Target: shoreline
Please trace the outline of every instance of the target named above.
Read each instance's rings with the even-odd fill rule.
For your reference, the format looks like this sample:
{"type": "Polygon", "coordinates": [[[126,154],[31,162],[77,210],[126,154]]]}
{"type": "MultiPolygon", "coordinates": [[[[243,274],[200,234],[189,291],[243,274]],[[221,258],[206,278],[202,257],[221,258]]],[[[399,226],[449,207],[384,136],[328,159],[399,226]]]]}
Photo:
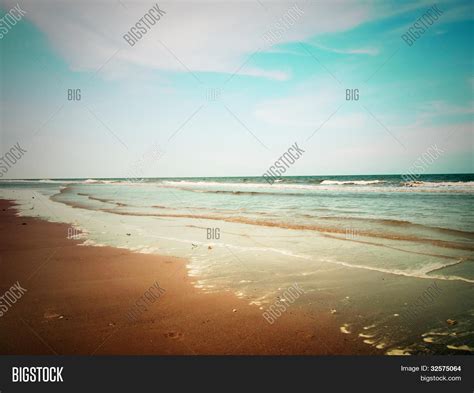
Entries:
{"type": "Polygon", "coordinates": [[[0,319],[0,335],[8,338],[0,341],[0,353],[20,355],[58,354],[77,355],[225,355],[327,355],[380,354],[384,353],[363,343],[354,336],[341,333],[337,323],[328,311],[316,317],[309,314],[296,302],[271,325],[262,316],[263,311],[230,292],[207,293],[193,286],[187,272],[185,259],[150,254],[141,254],[122,249],[108,247],[78,246],[84,240],[71,240],[67,238],[69,225],[44,221],[36,218],[17,216],[14,202],[0,199],[0,272],[0,289],[1,295],[17,282],[27,291],[0,319]],[[140,298],[146,309],[134,313],[136,318],[127,318],[132,308],[140,298]],[[162,290],[153,291],[156,283],[162,290]]]}

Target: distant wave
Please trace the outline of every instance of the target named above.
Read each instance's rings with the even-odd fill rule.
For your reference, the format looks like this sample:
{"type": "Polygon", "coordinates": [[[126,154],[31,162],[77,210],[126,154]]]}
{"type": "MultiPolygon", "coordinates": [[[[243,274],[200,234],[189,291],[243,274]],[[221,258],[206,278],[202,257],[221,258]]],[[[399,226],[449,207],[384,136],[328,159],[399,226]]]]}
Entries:
{"type": "Polygon", "coordinates": [[[243,183],[231,182],[195,181],[187,181],[184,180],[180,181],[163,181],[159,184],[164,187],[177,188],[185,190],[192,190],[201,191],[199,190],[220,191],[218,190],[211,190],[214,188],[239,190],[249,192],[260,193],[262,189],[267,191],[277,190],[294,190],[292,191],[301,190],[303,191],[308,190],[317,190],[319,189],[317,185],[306,184],[282,183],[276,183],[272,185],[265,183],[251,183],[247,182],[243,183]]]}
{"type": "Polygon", "coordinates": [[[107,185],[117,187],[152,187],[174,188],[186,191],[247,196],[269,195],[284,196],[309,196],[322,192],[385,193],[465,193],[470,194],[474,193],[474,181],[415,181],[405,182],[400,178],[390,178],[382,179],[358,180],[344,180],[309,178],[303,180],[298,178],[288,179],[276,179],[281,180],[270,185],[261,179],[237,180],[222,180],[202,179],[190,180],[172,179],[168,180],[162,179],[152,179],[142,182],[132,182],[127,179],[50,179],[0,180],[0,186],[10,187],[22,183],[32,184],[37,186],[51,184],[96,186],[107,185]]]}
{"type": "Polygon", "coordinates": [[[109,180],[91,179],[88,179],[84,181],[81,183],[88,184],[107,184],[120,183],[124,181],[110,180],[109,180]]]}
{"type": "Polygon", "coordinates": [[[261,189],[293,190],[322,190],[327,189],[322,186],[329,185],[333,186],[338,185],[367,185],[385,183],[385,180],[357,180],[339,181],[333,180],[313,181],[306,183],[292,183],[276,182],[273,184],[269,184],[265,182],[259,183],[255,183],[219,182],[211,181],[165,180],[161,184],[166,187],[174,187],[186,189],[199,187],[204,188],[220,188],[261,189]]]}
{"type": "Polygon", "coordinates": [[[241,195],[254,196],[261,195],[266,196],[264,195],[289,196],[305,196],[308,194],[300,193],[285,193],[277,192],[255,191],[243,191],[221,190],[205,190],[199,189],[183,188],[183,190],[188,191],[199,193],[223,194],[232,195],[241,195]]]}
{"type": "Polygon", "coordinates": [[[190,181],[186,180],[174,181],[173,180],[167,181],[163,181],[162,184],[171,186],[188,187],[220,187],[224,186],[245,187],[262,187],[266,188],[270,187],[275,188],[293,189],[291,188],[302,189],[312,188],[319,189],[318,185],[365,185],[385,183],[387,182],[384,180],[351,180],[343,181],[310,179],[305,183],[298,183],[286,182],[281,179],[277,179],[274,184],[269,184],[265,182],[258,183],[254,182],[252,183],[246,182],[242,183],[236,182],[226,182],[204,181],[190,181]]]}
{"type": "Polygon", "coordinates": [[[324,185],[367,185],[385,183],[387,182],[383,180],[349,180],[345,181],[329,180],[324,180],[319,184],[324,185]]]}
{"type": "Polygon", "coordinates": [[[330,191],[371,192],[399,192],[456,193],[470,193],[474,192],[474,181],[462,182],[415,182],[405,183],[401,181],[397,182],[382,180],[324,180],[316,182],[300,183],[283,182],[275,183],[271,185],[264,182],[260,183],[240,182],[193,181],[187,180],[165,180],[158,183],[151,183],[156,185],[190,191],[207,193],[218,193],[238,195],[276,194],[279,195],[290,195],[287,193],[293,191],[295,196],[303,196],[307,192],[330,191]]]}
{"type": "Polygon", "coordinates": [[[418,187],[422,188],[425,187],[432,188],[449,187],[453,187],[460,188],[458,187],[467,188],[474,188],[474,181],[468,181],[464,182],[460,181],[456,182],[439,182],[419,181],[414,181],[410,182],[407,182],[402,184],[406,187],[418,187]]]}
{"type": "Polygon", "coordinates": [[[69,181],[54,180],[46,179],[33,180],[25,179],[17,179],[19,180],[11,179],[2,179],[4,180],[0,180],[0,184],[3,183],[26,183],[30,184],[35,183],[43,183],[60,184],[69,183],[69,181]]]}

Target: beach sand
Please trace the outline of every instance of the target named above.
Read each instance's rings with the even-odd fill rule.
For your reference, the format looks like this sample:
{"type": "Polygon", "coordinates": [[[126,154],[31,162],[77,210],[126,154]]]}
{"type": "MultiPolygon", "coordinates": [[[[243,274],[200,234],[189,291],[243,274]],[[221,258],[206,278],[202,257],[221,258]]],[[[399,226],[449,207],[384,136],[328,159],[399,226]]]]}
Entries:
{"type": "Polygon", "coordinates": [[[193,287],[187,272],[185,260],[164,256],[133,253],[126,250],[106,247],[78,246],[84,241],[67,239],[68,225],[48,222],[37,219],[16,216],[13,202],[0,201],[0,295],[17,282],[28,291],[0,318],[0,354],[82,354],[160,354],[164,355],[223,354],[277,355],[282,354],[378,354],[377,350],[358,341],[355,336],[342,334],[329,309],[316,317],[307,313],[296,302],[271,325],[262,317],[262,310],[229,292],[207,293],[193,287]],[[156,281],[166,291],[131,322],[126,316],[131,307],[156,281]]]}

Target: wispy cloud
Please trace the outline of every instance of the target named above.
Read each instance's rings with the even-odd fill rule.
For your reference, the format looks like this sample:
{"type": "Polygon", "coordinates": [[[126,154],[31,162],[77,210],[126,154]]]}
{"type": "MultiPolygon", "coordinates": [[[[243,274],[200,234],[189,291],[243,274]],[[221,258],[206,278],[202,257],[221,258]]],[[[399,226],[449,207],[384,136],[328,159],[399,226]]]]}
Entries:
{"type": "Polygon", "coordinates": [[[452,116],[467,115],[474,114],[474,100],[464,105],[456,105],[442,100],[438,100],[425,103],[420,106],[420,115],[424,118],[436,118],[441,117],[452,116]]]}
{"type": "Polygon", "coordinates": [[[319,44],[311,43],[310,45],[321,50],[327,51],[340,54],[357,54],[374,56],[379,54],[381,52],[376,48],[361,48],[347,49],[333,48],[329,47],[319,44]]]}
{"type": "MultiPolygon", "coordinates": [[[[102,64],[109,55],[120,48],[120,53],[103,69],[102,74],[123,75],[128,65],[140,66],[158,70],[187,72],[183,65],[194,72],[214,72],[232,74],[249,56],[265,47],[264,35],[274,23],[274,18],[284,13],[294,1],[268,2],[269,12],[264,12],[258,2],[251,1],[219,3],[163,1],[158,4],[166,13],[158,23],[134,46],[130,47],[122,37],[151,6],[138,0],[126,0],[127,8],[121,7],[117,1],[108,0],[97,3],[87,2],[42,2],[26,0],[21,3],[28,19],[45,34],[54,50],[64,58],[73,70],[92,71],[102,64]],[[173,51],[173,56],[157,44],[158,39],[163,42],[173,51]]],[[[352,2],[331,4],[306,2],[300,6],[304,9],[304,14],[285,35],[280,43],[303,41],[320,34],[346,31],[372,18],[369,4],[352,2]]],[[[281,80],[288,80],[289,74],[284,70],[248,64],[237,71],[238,74],[281,80]]],[[[3,0],[4,8],[16,5],[16,0],[3,0]]]]}

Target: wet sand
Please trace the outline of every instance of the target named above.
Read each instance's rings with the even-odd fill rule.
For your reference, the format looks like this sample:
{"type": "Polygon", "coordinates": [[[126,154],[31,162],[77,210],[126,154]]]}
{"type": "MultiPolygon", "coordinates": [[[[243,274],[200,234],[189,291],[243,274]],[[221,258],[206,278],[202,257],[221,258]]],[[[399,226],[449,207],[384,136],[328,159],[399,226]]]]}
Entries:
{"type": "Polygon", "coordinates": [[[342,334],[329,309],[316,317],[307,313],[296,302],[271,325],[262,316],[262,310],[229,292],[209,294],[193,287],[187,272],[185,260],[157,255],[146,255],[109,247],[78,246],[84,241],[68,239],[68,225],[48,222],[37,219],[17,216],[12,201],[0,201],[0,296],[17,282],[28,291],[0,317],[0,354],[97,354],[159,354],[166,355],[237,354],[260,355],[309,354],[335,355],[340,354],[381,354],[377,350],[358,341],[356,337],[342,334]],[[126,317],[132,306],[157,282],[163,290],[153,302],[147,301],[145,311],[140,311],[132,321],[126,317]]]}

